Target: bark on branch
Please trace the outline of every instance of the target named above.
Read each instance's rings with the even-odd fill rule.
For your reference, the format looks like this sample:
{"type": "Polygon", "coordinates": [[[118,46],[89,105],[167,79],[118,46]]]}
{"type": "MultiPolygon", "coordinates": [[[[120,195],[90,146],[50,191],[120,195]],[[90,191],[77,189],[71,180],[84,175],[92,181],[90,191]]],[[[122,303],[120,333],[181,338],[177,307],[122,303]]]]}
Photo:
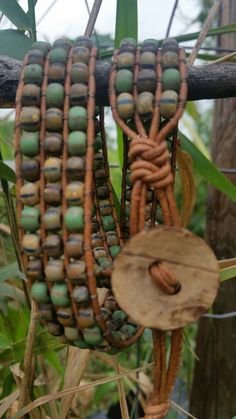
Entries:
{"type": "MultiPolygon", "coordinates": [[[[236,64],[232,63],[219,63],[221,64],[195,66],[188,68],[188,86],[189,90],[188,95],[188,100],[214,99],[219,98],[236,97],[236,64]]],[[[0,56],[0,107],[5,108],[14,107],[14,102],[21,66],[21,62],[11,58],[1,55],[0,56]]],[[[97,85],[96,98],[97,104],[104,105],[104,106],[109,105],[108,96],[108,84],[110,67],[110,63],[106,62],[98,62],[96,69],[96,79],[97,85]]]]}

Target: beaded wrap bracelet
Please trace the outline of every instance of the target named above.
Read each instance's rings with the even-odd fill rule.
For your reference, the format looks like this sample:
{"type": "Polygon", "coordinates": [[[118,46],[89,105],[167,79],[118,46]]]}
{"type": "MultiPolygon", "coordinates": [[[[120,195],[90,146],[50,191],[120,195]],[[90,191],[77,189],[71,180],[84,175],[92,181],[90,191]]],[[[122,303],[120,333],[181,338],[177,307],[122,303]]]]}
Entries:
{"type": "Polygon", "coordinates": [[[47,43],[39,42],[35,43],[24,61],[16,98],[16,115],[15,138],[17,184],[17,211],[23,260],[27,276],[31,283],[31,294],[37,303],[40,319],[45,322],[50,333],[62,340],[82,348],[93,348],[113,353],[120,347],[127,346],[133,342],[132,336],[136,335],[137,326],[117,305],[110,291],[110,278],[113,260],[120,249],[121,240],[110,180],[106,146],[103,109],[95,109],[95,70],[97,51],[87,37],[78,37],[74,46],[65,38],[55,41],[51,50],[47,43]],[[95,118],[95,110],[100,118],[95,118]],[[99,294],[98,286],[103,288],[99,294]]]}

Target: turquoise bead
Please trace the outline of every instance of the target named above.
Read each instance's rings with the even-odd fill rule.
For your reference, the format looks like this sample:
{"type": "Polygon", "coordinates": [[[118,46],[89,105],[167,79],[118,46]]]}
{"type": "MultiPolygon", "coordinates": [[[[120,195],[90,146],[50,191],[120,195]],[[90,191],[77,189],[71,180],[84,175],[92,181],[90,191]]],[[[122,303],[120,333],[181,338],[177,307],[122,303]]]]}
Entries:
{"type": "Polygon", "coordinates": [[[51,298],[52,303],[58,306],[60,306],[65,307],[70,305],[70,299],[68,293],[67,285],[64,283],[54,284],[50,292],[51,298]]]}
{"type": "Polygon", "coordinates": [[[59,208],[51,207],[53,208],[48,208],[43,216],[43,222],[44,228],[48,231],[60,230],[61,228],[61,211],[59,208]]]}
{"type": "Polygon", "coordinates": [[[75,346],[81,349],[91,349],[91,345],[90,345],[83,340],[81,339],[77,340],[75,340],[74,343],[75,346]]]}
{"type": "Polygon", "coordinates": [[[112,267],[112,260],[108,257],[101,257],[99,258],[98,259],[98,263],[102,268],[107,269],[111,269],[112,267]]]}
{"type": "Polygon", "coordinates": [[[78,83],[74,83],[76,84],[72,84],[70,90],[70,102],[71,106],[81,105],[82,106],[86,106],[87,104],[88,92],[88,88],[86,84],[78,83]]]}
{"type": "Polygon", "coordinates": [[[175,91],[171,90],[166,90],[162,93],[160,101],[160,106],[161,116],[166,119],[169,119],[173,117],[177,109],[178,99],[178,95],[175,91]]]}
{"type": "Polygon", "coordinates": [[[48,52],[49,52],[50,48],[50,44],[46,42],[42,41],[35,41],[31,46],[30,50],[39,50],[43,52],[45,57],[48,52]]]}
{"type": "Polygon", "coordinates": [[[27,183],[20,188],[20,201],[21,201],[23,205],[28,205],[33,206],[39,203],[39,185],[34,183],[27,183]]]}
{"type": "Polygon", "coordinates": [[[87,113],[86,109],[80,106],[75,106],[71,108],[70,108],[68,116],[69,117],[68,122],[70,130],[75,131],[85,131],[87,126],[87,113]]]}
{"type": "Polygon", "coordinates": [[[22,100],[24,106],[38,106],[40,105],[41,91],[40,87],[34,84],[25,84],[23,89],[22,100]]]}
{"type": "Polygon", "coordinates": [[[129,93],[122,93],[118,95],[117,100],[117,110],[119,114],[120,117],[124,119],[127,119],[133,116],[134,110],[134,101],[133,96],[129,93]]]}
{"type": "Polygon", "coordinates": [[[24,230],[28,231],[33,232],[39,229],[40,223],[39,221],[40,217],[40,213],[39,208],[35,207],[24,207],[21,213],[21,221],[20,219],[21,226],[24,230]]]}
{"type": "Polygon", "coordinates": [[[39,153],[39,133],[38,131],[34,132],[22,131],[22,134],[20,140],[20,149],[22,153],[23,154],[28,157],[34,157],[38,155],[39,153]]]}
{"type": "Polygon", "coordinates": [[[131,93],[132,92],[133,82],[133,76],[132,72],[126,69],[121,69],[123,70],[119,70],[116,74],[115,84],[116,92],[119,93],[127,92],[131,93]]]}
{"type": "Polygon", "coordinates": [[[177,69],[171,68],[164,70],[162,77],[163,89],[164,90],[173,90],[177,92],[179,91],[180,83],[180,73],[177,69]]]}
{"type": "Polygon", "coordinates": [[[43,76],[43,69],[41,65],[37,64],[28,64],[24,69],[24,80],[25,84],[29,83],[30,84],[35,84],[40,86],[42,84],[43,76]]]}
{"type": "Polygon", "coordinates": [[[115,228],[115,224],[114,219],[112,215],[105,215],[107,216],[102,216],[102,221],[103,227],[106,232],[112,230],[116,229],[115,228]]]}
{"type": "Polygon", "coordinates": [[[72,156],[84,156],[86,152],[86,134],[82,131],[74,131],[70,133],[68,137],[68,153],[72,156]]]}
{"type": "Polygon", "coordinates": [[[121,327],[126,320],[128,316],[127,315],[124,311],[120,310],[115,310],[117,311],[114,311],[112,315],[111,320],[121,327]]]}
{"type": "Polygon", "coordinates": [[[53,107],[62,109],[63,108],[64,100],[64,90],[63,86],[59,83],[50,83],[47,88],[46,91],[46,99],[47,107],[53,107]]]}
{"type": "Polygon", "coordinates": [[[111,246],[109,249],[111,256],[114,258],[118,255],[121,250],[121,247],[117,245],[113,245],[115,246],[111,246]]]}
{"type": "Polygon", "coordinates": [[[84,199],[84,183],[80,182],[72,182],[67,185],[65,193],[66,200],[69,206],[77,206],[82,204],[84,199]]]}
{"type": "Polygon", "coordinates": [[[86,343],[90,345],[96,345],[102,342],[103,339],[100,327],[96,325],[88,328],[84,328],[83,332],[83,336],[86,343]]]}
{"type": "Polygon", "coordinates": [[[60,38],[54,41],[53,45],[52,43],[52,48],[61,48],[66,50],[67,51],[71,46],[71,42],[68,38],[64,37],[63,37],[61,38],[60,38]]]}
{"type": "Polygon", "coordinates": [[[69,231],[74,232],[82,232],[84,223],[83,216],[84,216],[82,207],[71,207],[69,208],[68,208],[65,214],[65,219],[64,217],[66,227],[69,231]]]}
{"type": "Polygon", "coordinates": [[[67,51],[63,48],[55,48],[50,51],[49,56],[50,63],[60,63],[65,64],[67,61],[67,51]]]}
{"type": "Polygon", "coordinates": [[[21,127],[23,130],[30,131],[36,131],[39,129],[40,123],[40,110],[36,107],[25,107],[21,110],[20,119],[21,127]]]}
{"type": "Polygon", "coordinates": [[[42,282],[37,282],[33,284],[31,290],[31,295],[34,300],[39,303],[48,303],[50,300],[46,283],[42,282]]]}
{"type": "Polygon", "coordinates": [[[29,256],[36,256],[40,254],[41,250],[40,243],[40,239],[38,235],[36,234],[26,234],[23,236],[22,243],[22,247],[25,254],[29,256]]]}

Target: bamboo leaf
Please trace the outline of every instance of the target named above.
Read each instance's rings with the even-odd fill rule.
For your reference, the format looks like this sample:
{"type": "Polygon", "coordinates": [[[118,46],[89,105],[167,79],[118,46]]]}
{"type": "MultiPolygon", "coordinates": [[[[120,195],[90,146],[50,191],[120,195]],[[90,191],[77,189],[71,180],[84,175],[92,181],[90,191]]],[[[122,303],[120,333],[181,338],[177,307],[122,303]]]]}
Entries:
{"type": "Polygon", "coordinates": [[[115,48],[118,48],[121,40],[126,37],[131,37],[137,40],[138,36],[138,11],[137,0],[129,0],[129,4],[127,8],[127,0],[117,0],[116,17],[115,41],[115,48]]]}
{"type": "Polygon", "coordinates": [[[0,9],[4,15],[8,17],[8,18],[18,29],[23,30],[29,29],[30,25],[29,20],[27,15],[21,7],[16,0],[0,0],[0,9]]]}
{"type": "MultiPolygon", "coordinates": [[[[209,30],[207,37],[214,36],[222,35],[234,32],[236,32],[236,24],[233,24],[229,25],[223,26],[209,30]]],[[[195,32],[191,33],[182,35],[175,36],[175,39],[179,42],[184,42],[197,39],[200,33],[201,32],[195,32]]],[[[160,40],[160,44],[161,43],[165,40],[163,39],[160,40]]]]}
{"type": "Polygon", "coordinates": [[[16,178],[15,173],[9,166],[4,163],[5,162],[0,161],[0,178],[11,182],[14,183],[16,182],[16,178]]]}
{"type": "Polygon", "coordinates": [[[0,55],[4,55],[9,56],[15,58],[19,60],[23,60],[23,59],[33,42],[33,40],[28,37],[20,32],[21,31],[11,29],[7,29],[5,30],[0,30],[0,55]]]}
{"type": "Polygon", "coordinates": [[[1,267],[0,270],[0,282],[1,282],[7,279],[12,279],[21,274],[18,268],[18,266],[17,262],[14,262],[6,266],[1,267]]]}
{"type": "Polygon", "coordinates": [[[182,149],[188,152],[191,156],[193,160],[194,170],[208,182],[217,189],[226,195],[231,200],[236,203],[236,187],[219,171],[217,167],[200,152],[196,147],[183,133],[179,132],[179,136],[181,141],[181,145],[182,149]]]}
{"type": "Polygon", "coordinates": [[[184,228],[187,225],[192,213],[195,204],[196,198],[196,194],[194,178],[193,173],[193,163],[192,158],[188,152],[181,150],[178,146],[177,151],[177,159],[178,167],[182,185],[183,195],[182,214],[181,218],[182,218],[181,223],[184,228]]]}

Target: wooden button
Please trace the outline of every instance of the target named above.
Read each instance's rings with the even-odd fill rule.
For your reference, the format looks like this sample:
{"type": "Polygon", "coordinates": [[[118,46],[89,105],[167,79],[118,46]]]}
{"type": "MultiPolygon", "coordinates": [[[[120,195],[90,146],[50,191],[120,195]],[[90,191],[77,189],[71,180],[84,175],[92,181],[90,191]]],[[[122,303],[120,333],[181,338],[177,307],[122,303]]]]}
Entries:
{"type": "Polygon", "coordinates": [[[172,330],[183,327],[199,319],[212,305],[216,297],[219,286],[219,271],[217,259],[212,251],[204,241],[187,230],[173,227],[159,226],[160,227],[136,235],[125,245],[115,261],[112,276],[112,282],[113,292],[119,306],[135,321],[146,327],[164,330],[172,330]],[[166,294],[152,279],[149,272],[150,266],[157,262],[162,262],[169,271],[174,274],[181,287],[177,294],[171,295],[166,294]]]}

